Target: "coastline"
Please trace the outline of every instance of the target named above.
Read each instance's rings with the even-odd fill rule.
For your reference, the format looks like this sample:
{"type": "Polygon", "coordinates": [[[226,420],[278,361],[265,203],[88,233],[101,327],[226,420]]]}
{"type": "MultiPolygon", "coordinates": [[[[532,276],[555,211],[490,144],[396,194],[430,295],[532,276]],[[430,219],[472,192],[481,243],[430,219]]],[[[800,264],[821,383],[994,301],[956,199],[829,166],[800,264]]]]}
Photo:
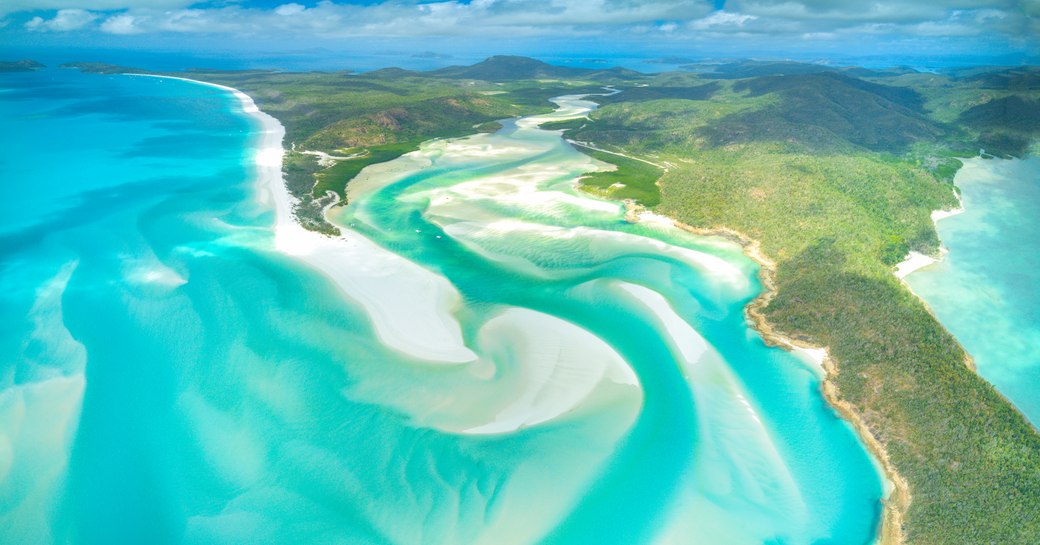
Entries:
{"type": "Polygon", "coordinates": [[[238,100],[244,113],[259,123],[259,142],[254,144],[258,203],[273,206],[275,214],[274,231],[274,250],[286,256],[300,260],[327,277],[344,296],[363,307],[370,318],[375,333],[384,344],[417,360],[434,365],[452,365],[468,363],[476,359],[476,355],[464,344],[461,327],[454,314],[462,298],[447,279],[383,248],[358,233],[343,228],[343,235],[334,237],[307,230],[296,221],[293,211],[296,202],[285,185],[282,172],[285,129],[277,119],[259,109],[251,97],[232,87],[181,77],[147,74],[125,74],[123,75],[173,79],[216,88],[229,92],[238,100]]]}
{"type": "MultiPolygon", "coordinates": [[[[257,168],[258,196],[262,204],[272,204],[275,212],[275,249],[283,254],[302,260],[329,277],[346,296],[365,306],[372,318],[377,334],[383,342],[419,359],[441,363],[467,363],[475,357],[462,342],[459,326],[452,316],[452,310],[458,306],[458,296],[448,283],[446,295],[440,288],[434,298],[437,317],[445,331],[438,331],[432,345],[419,341],[408,341],[406,337],[414,338],[427,325],[404,324],[402,337],[381,329],[379,324],[401,319],[379,320],[388,310],[372,300],[403,299],[401,306],[392,300],[388,307],[407,308],[412,315],[423,314],[415,309],[416,298],[412,292],[394,295],[377,289],[369,293],[370,286],[359,286],[355,276],[345,270],[344,265],[372,259],[366,252],[380,253],[381,249],[360,235],[347,231],[337,238],[305,230],[296,220],[293,213],[295,201],[285,186],[282,174],[284,127],[273,117],[259,109],[251,97],[232,87],[187,78],[147,74],[126,75],[174,79],[218,88],[231,93],[239,100],[243,110],[260,124],[260,137],[254,161],[257,168]],[[433,346],[448,337],[447,346],[433,346]]],[[[759,278],[763,286],[762,292],[745,307],[746,316],[766,344],[804,355],[818,364],[823,371],[821,389],[825,399],[850,424],[881,466],[891,488],[886,499],[882,499],[882,515],[876,545],[902,545],[902,519],[911,500],[908,485],[893,467],[883,446],[873,436],[852,405],[840,399],[837,388],[831,380],[839,371],[825,349],[776,331],[765,318],[764,310],[776,293],[775,277],[776,265],[762,250],[759,242],[737,231],[726,228],[696,228],[668,218],[677,228],[700,236],[720,236],[739,243],[747,256],[760,265],[759,278]]],[[[404,263],[392,263],[396,267],[419,266],[391,254],[404,263]]],[[[385,276],[391,268],[379,268],[376,275],[385,276]]],[[[424,282],[420,289],[428,291],[432,286],[424,282]]]]}
{"type": "MultiPolygon", "coordinates": [[[[939,257],[933,257],[914,251],[909,252],[907,259],[897,264],[893,273],[904,285],[910,292],[922,302],[929,313],[941,323],[929,304],[915,292],[905,278],[912,273],[942,261],[947,251],[940,238],[939,257]]],[[[955,191],[955,196],[958,201],[958,208],[933,210],[930,216],[937,233],[938,221],[964,213],[965,209],[962,198],[955,191]]],[[[962,346],[960,346],[965,356],[964,365],[972,371],[978,373],[973,356],[962,346]]],[[[955,342],[959,345],[960,341],[955,339],[955,342]]]]}
{"type": "MultiPolygon", "coordinates": [[[[894,273],[896,277],[902,280],[907,276],[916,271],[941,261],[946,252],[940,241],[939,257],[933,257],[914,251],[910,252],[905,260],[897,264],[894,273]]],[[[931,212],[931,219],[933,223],[933,228],[937,227],[937,223],[942,220],[963,213],[965,210],[962,202],[959,196],[955,194],[959,204],[957,208],[945,210],[935,210],[931,212]]]]}
{"type": "MultiPolygon", "coordinates": [[[[822,367],[821,391],[826,401],[845,420],[850,423],[859,438],[878,462],[887,481],[887,496],[882,501],[882,516],[875,545],[903,545],[906,539],[902,529],[905,515],[912,500],[908,482],[895,468],[885,447],[874,436],[853,405],[843,400],[833,379],[837,377],[839,372],[838,366],[825,347],[820,347],[777,331],[767,320],[764,311],[777,292],[775,278],[777,265],[762,251],[760,242],[738,231],[727,227],[699,228],[668,218],[674,226],[690,233],[702,236],[717,236],[731,240],[741,245],[746,256],[760,265],[758,276],[763,289],[745,308],[745,314],[753,329],[760,334],[765,343],[808,357],[822,367]]],[[[655,218],[663,217],[633,203],[626,203],[626,221],[640,222],[644,215],[655,218]]]]}

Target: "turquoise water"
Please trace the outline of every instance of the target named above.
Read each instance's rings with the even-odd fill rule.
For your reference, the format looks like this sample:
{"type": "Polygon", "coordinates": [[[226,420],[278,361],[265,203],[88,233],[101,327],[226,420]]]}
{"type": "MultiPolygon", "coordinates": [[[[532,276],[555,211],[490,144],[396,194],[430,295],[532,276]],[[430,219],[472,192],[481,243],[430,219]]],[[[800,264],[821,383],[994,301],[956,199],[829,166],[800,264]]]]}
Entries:
{"type": "MultiPolygon", "coordinates": [[[[261,128],[227,92],[187,82],[51,71],[0,78],[0,115],[5,127],[0,168],[4,194],[0,236],[0,543],[172,543],[457,544],[566,543],[867,544],[876,533],[882,485],[876,468],[848,425],[823,403],[815,364],[764,345],[746,323],[741,309],[758,291],[755,266],[731,243],[688,235],[659,222],[626,223],[619,205],[575,193],[573,179],[597,164],[528,120],[508,124],[497,134],[430,143],[391,173],[376,177],[333,217],[349,230],[343,248],[375,243],[367,252],[323,270],[279,252],[268,188],[258,184],[252,158],[261,128]],[[450,333],[433,341],[460,344],[450,362],[393,335],[394,325],[409,322],[416,340],[440,326],[450,333]],[[408,282],[428,290],[440,323],[425,321],[426,298],[394,300],[408,282]],[[371,291],[351,293],[362,277],[371,291]]],[[[571,97],[560,102],[577,114],[591,105],[571,97]]]]}
{"type": "Polygon", "coordinates": [[[1033,249],[1040,238],[1040,218],[1036,212],[1040,204],[1040,158],[1003,160],[975,158],[967,161],[954,182],[962,189],[964,212],[937,222],[937,230],[948,252],[942,261],[905,277],[913,289],[927,302],[940,320],[973,356],[978,372],[993,384],[1019,408],[1034,425],[1040,425],[1040,290],[1040,255],[1033,249]]]}

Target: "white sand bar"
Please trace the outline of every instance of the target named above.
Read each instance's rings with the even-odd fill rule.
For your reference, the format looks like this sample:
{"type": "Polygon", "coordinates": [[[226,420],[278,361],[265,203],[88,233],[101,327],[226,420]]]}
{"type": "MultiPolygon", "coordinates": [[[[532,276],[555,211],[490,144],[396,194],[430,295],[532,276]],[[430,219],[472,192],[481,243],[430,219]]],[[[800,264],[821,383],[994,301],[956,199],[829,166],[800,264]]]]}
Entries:
{"type": "Polygon", "coordinates": [[[460,306],[460,295],[447,279],[379,246],[355,232],[343,228],[340,237],[330,237],[306,230],[295,221],[292,215],[293,200],[285,186],[281,173],[282,141],[285,129],[272,117],[259,111],[256,115],[264,122],[264,138],[257,154],[261,180],[266,183],[273,196],[276,210],[275,246],[280,251],[301,259],[329,276],[344,293],[362,305],[368,314],[381,341],[391,347],[419,359],[449,363],[462,363],[476,360],[476,355],[464,345],[459,324],[452,312],[460,306]]]}
{"type": "Polygon", "coordinates": [[[463,431],[472,434],[504,433],[555,419],[575,409],[592,396],[603,383],[632,386],[631,394],[639,394],[637,376],[616,351],[600,338],[578,326],[550,315],[514,306],[488,321],[478,334],[483,353],[492,355],[495,368],[514,377],[515,386],[512,400],[495,414],[490,422],[463,431]]]}
{"type": "Polygon", "coordinates": [[[301,260],[325,274],[351,299],[359,303],[367,313],[380,340],[388,346],[414,358],[441,363],[463,363],[475,360],[476,356],[463,342],[460,325],[452,312],[460,305],[460,295],[447,279],[383,248],[357,233],[343,228],[343,236],[332,237],[306,230],[293,217],[294,198],[289,194],[282,177],[284,127],[273,117],[259,110],[250,97],[233,88],[185,78],[174,78],[231,91],[241,103],[244,112],[251,115],[261,123],[261,137],[255,157],[261,202],[266,202],[265,196],[270,195],[276,212],[275,245],[277,250],[301,260]]]}

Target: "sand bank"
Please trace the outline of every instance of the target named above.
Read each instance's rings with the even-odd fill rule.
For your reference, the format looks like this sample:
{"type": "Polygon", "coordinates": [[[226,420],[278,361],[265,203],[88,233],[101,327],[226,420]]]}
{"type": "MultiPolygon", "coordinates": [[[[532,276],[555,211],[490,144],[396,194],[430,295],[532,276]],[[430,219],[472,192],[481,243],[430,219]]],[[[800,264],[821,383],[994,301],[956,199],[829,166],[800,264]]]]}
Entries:
{"type": "Polygon", "coordinates": [[[493,355],[496,372],[515,376],[516,388],[511,389],[513,397],[488,423],[463,430],[470,434],[484,434],[505,433],[555,419],[572,411],[596,394],[596,390],[605,383],[629,386],[631,395],[639,395],[639,384],[635,374],[617,352],[601,339],[581,327],[550,315],[514,306],[486,322],[477,337],[483,353],[493,355]]]}
{"type": "Polygon", "coordinates": [[[325,274],[348,297],[362,306],[371,320],[376,333],[384,344],[417,359],[443,363],[462,363],[475,360],[476,356],[463,342],[460,325],[452,312],[461,304],[459,294],[447,279],[380,247],[368,239],[346,228],[340,237],[330,237],[304,229],[293,217],[295,201],[286,188],[282,175],[284,127],[273,117],[261,111],[250,97],[234,88],[190,79],[172,78],[227,90],[238,99],[244,112],[259,122],[260,128],[255,157],[258,197],[263,204],[272,203],[276,215],[274,245],[278,251],[301,260],[325,274]]]}
{"type": "Polygon", "coordinates": [[[452,312],[461,304],[459,294],[447,279],[380,247],[368,239],[344,228],[340,237],[329,237],[305,229],[295,221],[292,210],[295,203],[284,184],[281,169],[283,128],[273,117],[261,112],[253,114],[263,123],[263,136],[257,152],[257,164],[261,183],[272,194],[276,212],[275,247],[281,252],[301,259],[327,275],[349,297],[362,305],[371,319],[381,342],[419,359],[451,363],[467,362],[476,359],[476,355],[464,345],[459,324],[452,312]]]}
{"type": "MultiPolygon", "coordinates": [[[[588,263],[602,263],[627,255],[651,254],[666,256],[683,263],[695,271],[729,285],[736,289],[745,289],[748,285],[747,277],[740,268],[721,258],[708,253],[672,245],[655,239],[617,231],[602,230],[586,227],[573,227],[567,228],[514,220],[500,220],[487,222],[459,222],[443,225],[444,232],[449,236],[471,247],[479,247],[482,254],[499,261],[515,262],[525,258],[524,247],[502,241],[537,240],[539,244],[554,244],[568,247],[576,266],[584,266],[588,263]]],[[[539,268],[533,256],[528,261],[530,268],[539,268]]]]}

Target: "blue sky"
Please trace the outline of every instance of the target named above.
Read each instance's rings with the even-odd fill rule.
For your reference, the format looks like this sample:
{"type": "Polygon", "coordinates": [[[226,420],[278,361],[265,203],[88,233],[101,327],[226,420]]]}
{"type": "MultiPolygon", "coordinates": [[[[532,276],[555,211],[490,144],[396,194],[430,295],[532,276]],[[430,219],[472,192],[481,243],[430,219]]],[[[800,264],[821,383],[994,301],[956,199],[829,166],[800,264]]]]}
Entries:
{"type": "Polygon", "coordinates": [[[1040,0],[528,0],[392,1],[173,0],[0,0],[0,47],[93,47],[201,51],[218,47],[240,51],[287,51],[315,48],[344,51],[392,48],[467,56],[502,53],[564,56],[684,55],[693,57],[738,56],[797,58],[912,55],[917,57],[970,55],[973,59],[1034,58],[1040,54],[1040,0]]]}

